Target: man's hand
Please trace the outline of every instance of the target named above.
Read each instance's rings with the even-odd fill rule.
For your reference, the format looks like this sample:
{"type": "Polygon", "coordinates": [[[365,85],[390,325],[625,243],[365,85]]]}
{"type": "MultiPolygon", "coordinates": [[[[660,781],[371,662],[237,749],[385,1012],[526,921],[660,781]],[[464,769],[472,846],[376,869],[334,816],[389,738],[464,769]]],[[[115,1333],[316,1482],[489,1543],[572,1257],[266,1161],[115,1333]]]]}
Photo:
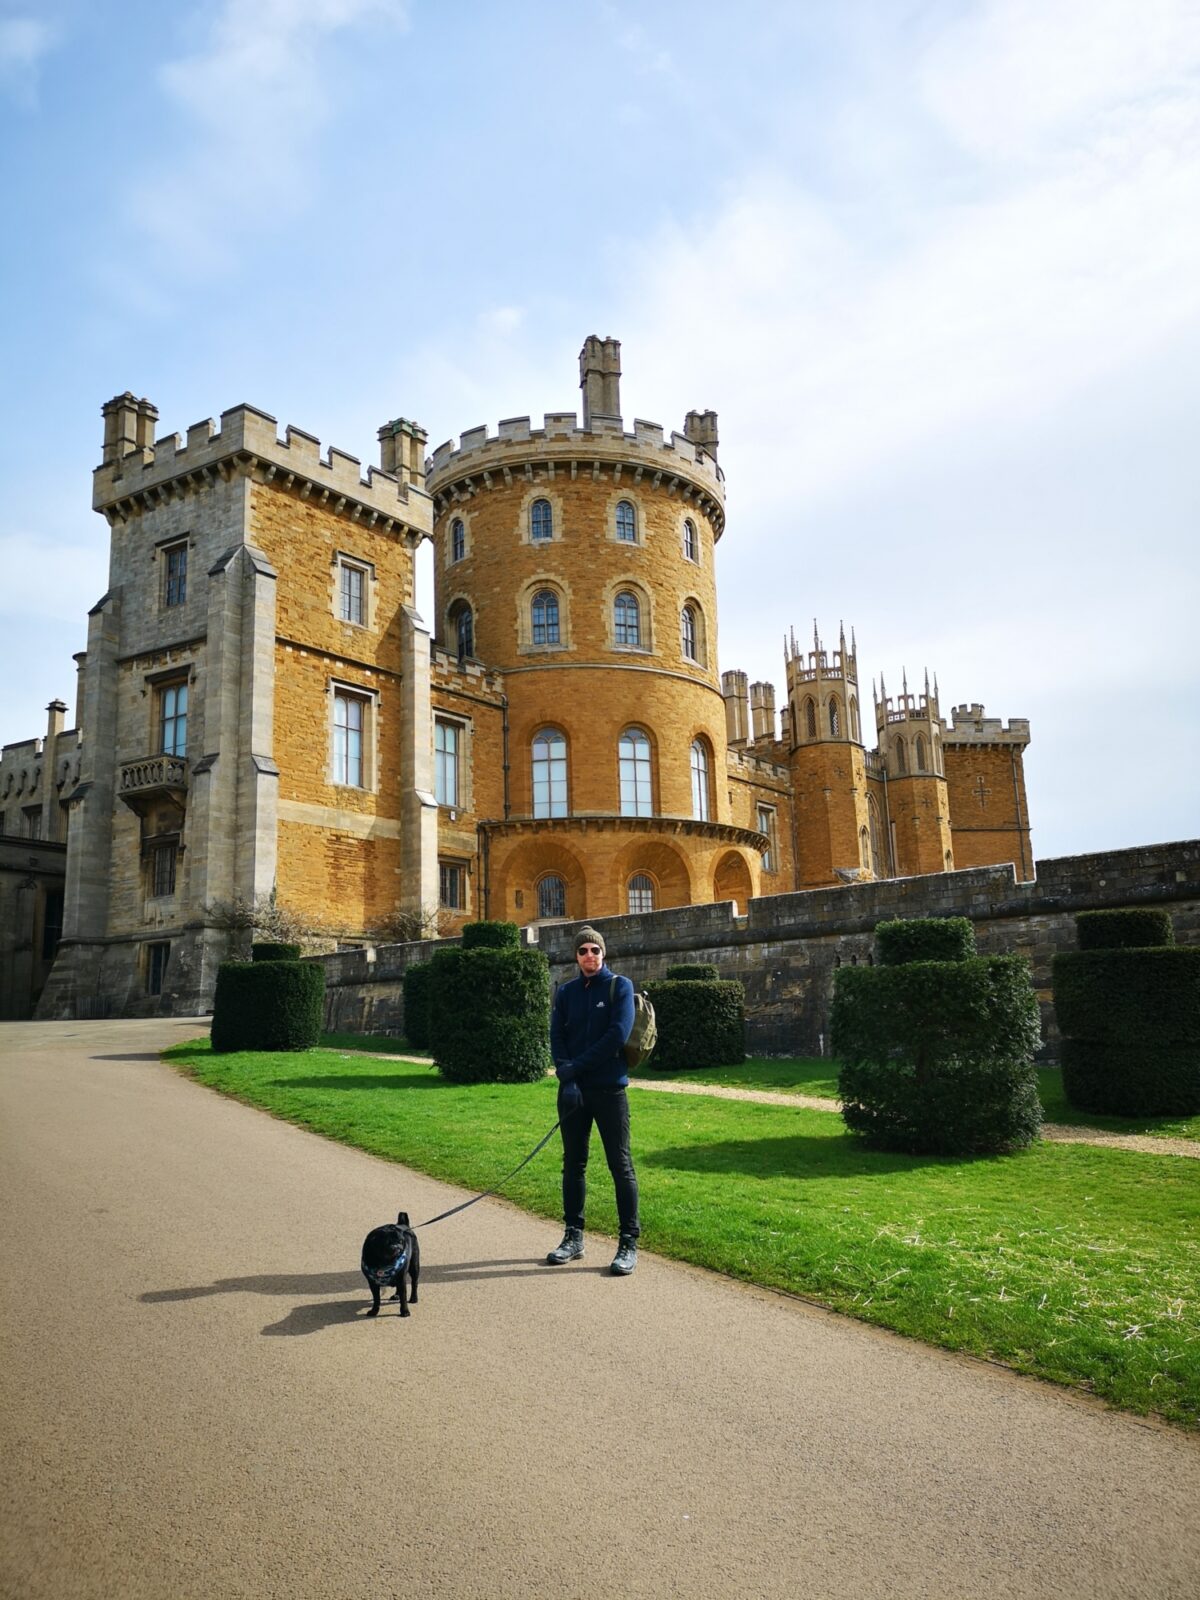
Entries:
{"type": "Polygon", "coordinates": [[[580,1109],[583,1104],[583,1096],[578,1084],[572,1080],[561,1082],[559,1091],[558,1104],[560,1120],[580,1109]]]}

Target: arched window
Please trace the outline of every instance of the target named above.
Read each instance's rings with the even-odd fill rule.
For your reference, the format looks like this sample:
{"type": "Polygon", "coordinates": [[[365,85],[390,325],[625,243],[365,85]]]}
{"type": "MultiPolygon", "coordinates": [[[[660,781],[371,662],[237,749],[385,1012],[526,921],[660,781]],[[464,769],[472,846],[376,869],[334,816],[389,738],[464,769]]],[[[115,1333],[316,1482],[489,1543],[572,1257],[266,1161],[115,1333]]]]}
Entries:
{"type": "Polygon", "coordinates": [[[691,519],[685,519],[683,527],[683,554],[686,559],[693,562],[699,562],[699,549],[697,535],[695,526],[691,519]]]}
{"type": "Polygon", "coordinates": [[[462,518],[454,518],[451,529],[452,561],[456,563],[465,557],[465,526],[462,518]]]}
{"type": "Polygon", "coordinates": [[[806,733],[809,738],[817,738],[817,721],[815,701],[810,696],[804,703],[806,733]]]}
{"type": "Polygon", "coordinates": [[[550,874],[539,880],[537,886],[538,918],[561,918],[566,916],[566,887],[563,879],[555,874],[550,874]]]}
{"type": "Polygon", "coordinates": [[[859,831],[860,861],[864,867],[870,867],[870,835],[867,827],[863,826],[859,831]]]}
{"type": "Polygon", "coordinates": [[[619,770],[620,810],[622,816],[649,816],[653,814],[652,797],[651,749],[649,738],[640,728],[628,728],[622,733],[619,743],[619,770]]]}
{"type": "Polygon", "coordinates": [[[841,718],[840,703],[836,695],[830,698],[828,706],[828,715],[830,736],[834,738],[840,737],[841,731],[841,718]]]}
{"type": "Polygon", "coordinates": [[[474,651],[473,616],[470,607],[464,604],[457,611],[455,615],[456,642],[458,659],[462,660],[473,655],[474,651]]]}
{"type": "Polygon", "coordinates": [[[618,539],[627,542],[636,542],[637,537],[635,512],[633,504],[627,500],[621,500],[616,507],[616,535],[618,539]]]}
{"type": "Polygon", "coordinates": [[[681,650],[684,658],[693,661],[697,661],[696,626],[696,617],[695,612],[691,606],[684,606],[681,613],[681,650]]]}
{"type": "Polygon", "coordinates": [[[535,818],[564,817],[568,814],[567,795],[567,748],[564,735],[558,729],[548,728],[540,731],[535,735],[532,746],[533,814],[535,818]]]}
{"type": "Polygon", "coordinates": [[[634,914],[652,911],[654,907],[654,885],[652,879],[644,873],[638,873],[631,877],[628,884],[628,913],[634,914]]]}
{"type": "Polygon", "coordinates": [[[709,820],[709,801],[708,760],[707,751],[702,741],[697,740],[692,743],[690,753],[693,811],[694,819],[704,821],[709,820]]]}
{"type": "Polygon", "coordinates": [[[896,740],[896,753],[897,769],[900,774],[907,774],[907,752],[905,742],[902,736],[898,736],[896,740]]]}
{"type": "Polygon", "coordinates": [[[857,698],[852,696],[849,701],[850,737],[856,743],[861,741],[861,733],[857,698]]]}
{"type": "Polygon", "coordinates": [[[614,603],[614,640],[617,645],[641,647],[640,612],[638,600],[632,593],[625,591],[618,594],[614,603]]]}
{"type": "Polygon", "coordinates": [[[551,591],[543,590],[536,594],[531,605],[532,642],[536,645],[556,644],[560,642],[558,597],[551,591]]]}
{"type": "Polygon", "coordinates": [[[544,498],[539,498],[533,502],[530,511],[530,535],[532,542],[550,540],[553,536],[553,517],[550,501],[544,498]]]}
{"type": "Polygon", "coordinates": [[[925,742],[922,736],[918,734],[915,741],[915,770],[923,773],[926,769],[926,753],[925,742]]]}

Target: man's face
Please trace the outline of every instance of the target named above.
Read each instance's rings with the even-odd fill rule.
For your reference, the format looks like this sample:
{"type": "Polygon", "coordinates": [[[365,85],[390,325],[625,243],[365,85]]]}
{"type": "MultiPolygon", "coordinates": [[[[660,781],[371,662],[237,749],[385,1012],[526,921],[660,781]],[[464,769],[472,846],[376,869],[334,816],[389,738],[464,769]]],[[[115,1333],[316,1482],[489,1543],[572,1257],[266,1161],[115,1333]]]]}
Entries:
{"type": "Polygon", "coordinates": [[[598,944],[586,943],[579,947],[576,953],[576,960],[582,974],[586,977],[593,975],[599,971],[602,964],[602,953],[598,944]]]}

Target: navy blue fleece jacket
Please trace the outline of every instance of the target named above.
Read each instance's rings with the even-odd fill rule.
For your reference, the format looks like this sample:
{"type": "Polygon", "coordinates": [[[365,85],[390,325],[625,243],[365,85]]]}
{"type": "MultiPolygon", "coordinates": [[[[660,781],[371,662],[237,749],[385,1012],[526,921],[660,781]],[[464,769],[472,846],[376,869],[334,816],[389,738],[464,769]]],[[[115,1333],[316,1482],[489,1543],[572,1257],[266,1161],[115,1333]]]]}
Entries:
{"type": "Polygon", "coordinates": [[[593,977],[579,977],[558,987],[551,1017],[551,1051],[558,1077],[563,1083],[576,1082],[585,1087],[619,1087],[629,1083],[623,1049],[634,1022],[634,990],[630,979],[616,976],[605,963],[593,977]]]}

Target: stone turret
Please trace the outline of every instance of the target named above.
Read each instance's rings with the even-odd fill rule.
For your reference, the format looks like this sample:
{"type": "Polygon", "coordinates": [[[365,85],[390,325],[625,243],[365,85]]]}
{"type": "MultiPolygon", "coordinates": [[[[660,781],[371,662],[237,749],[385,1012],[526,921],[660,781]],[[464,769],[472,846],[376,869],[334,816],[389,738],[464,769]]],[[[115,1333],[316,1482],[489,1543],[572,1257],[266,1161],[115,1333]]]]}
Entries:
{"type": "Polygon", "coordinates": [[[620,361],[620,341],[610,338],[602,339],[593,335],[586,338],[580,353],[580,385],[582,392],[583,427],[586,431],[592,427],[594,418],[600,416],[620,421],[621,417],[619,388],[621,372],[620,361]]]}

